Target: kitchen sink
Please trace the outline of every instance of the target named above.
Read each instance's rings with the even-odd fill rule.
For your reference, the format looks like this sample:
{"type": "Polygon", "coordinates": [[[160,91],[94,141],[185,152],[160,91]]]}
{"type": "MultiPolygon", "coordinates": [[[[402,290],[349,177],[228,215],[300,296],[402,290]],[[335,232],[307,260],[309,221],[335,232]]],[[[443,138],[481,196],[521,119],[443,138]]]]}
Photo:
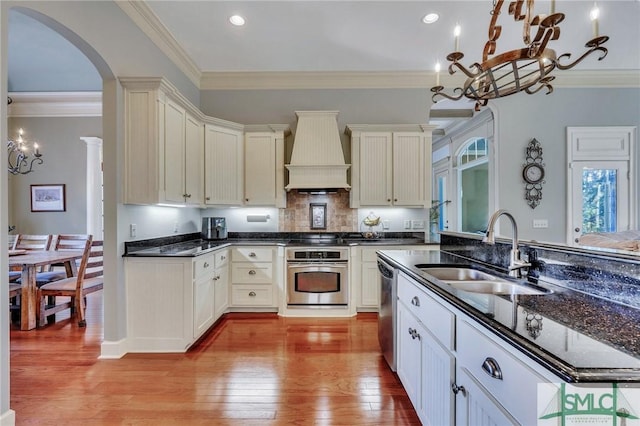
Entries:
{"type": "Polygon", "coordinates": [[[488,294],[512,294],[535,295],[541,295],[550,293],[550,291],[545,289],[513,282],[475,269],[464,267],[421,267],[421,265],[416,265],[420,270],[433,277],[456,289],[469,292],[488,294]]]}

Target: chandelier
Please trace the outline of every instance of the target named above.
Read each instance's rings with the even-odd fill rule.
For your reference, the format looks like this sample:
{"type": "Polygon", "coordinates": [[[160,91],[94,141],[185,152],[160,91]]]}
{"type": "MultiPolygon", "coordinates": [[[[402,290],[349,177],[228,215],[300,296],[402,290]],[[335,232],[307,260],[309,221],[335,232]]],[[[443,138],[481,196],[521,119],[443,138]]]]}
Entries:
{"type": "Polygon", "coordinates": [[[460,29],[457,25],[455,32],[455,52],[448,54],[447,59],[450,63],[448,70],[452,76],[458,69],[468,77],[462,87],[455,88],[452,94],[445,93],[439,82],[439,63],[436,67],[436,86],[431,88],[433,102],[445,98],[455,101],[465,97],[476,101],[475,110],[487,105],[488,100],[507,96],[520,92],[533,94],[543,89],[547,90],[546,94],[552,93],[553,89],[551,83],[555,77],[551,74],[555,68],[562,70],[571,69],[589,55],[597,51],[602,52],[597,59],[602,61],[609,51],[602,46],[610,37],[598,35],[598,11],[595,7],[591,12],[594,36],[585,45],[587,50],[573,62],[568,62],[571,54],[567,53],[557,56],[555,51],[547,46],[549,41],[558,39],[560,35],[560,24],[565,18],[564,13],[555,13],[555,0],[551,1],[550,15],[533,15],[534,0],[519,0],[510,2],[508,12],[516,21],[523,21],[523,36],[524,48],[509,51],[495,55],[497,41],[501,34],[502,26],[496,24],[505,0],[494,0],[488,34],[489,38],[483,49],[482,63],[474,63],[468,69],[459,62],[465,55],[458,50],[460,29]]]}
{"type": "MultiPolygon", "coordinates": [[[[23,138],[23,129],[19,129],[18,137],[15,141],[10,139],[7,141],[8,159],[8,171],[14,175],[31,173],[33,169],[34,163],[43,164],[42,154],[41,154],[37,143],[33,143],[33,158],[30,157],[28,144],[23,138]]],[[[8,104],[12,104],[12,99],[8,96],[8,104]]]]}

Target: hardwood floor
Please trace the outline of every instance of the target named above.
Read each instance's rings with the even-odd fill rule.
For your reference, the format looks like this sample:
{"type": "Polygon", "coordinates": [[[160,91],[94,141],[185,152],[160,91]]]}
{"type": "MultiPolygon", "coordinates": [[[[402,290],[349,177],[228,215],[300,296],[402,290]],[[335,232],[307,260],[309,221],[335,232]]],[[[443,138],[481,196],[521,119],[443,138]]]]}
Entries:
{"type": "Polygon", "coordinates": [[[102,338],[102,294],[88,296],[87,329],[82,329],[62,314],[56,323],[41,329],[30,331],[11,330],[11,408],[16,410],[17,425],[345,425],[416,425],[420,423],[399,380],[387,367],[380,353],[377,341],[377,320],[375,314],[362,314],[350,319],[296,319],[268,315],[230,314],[195,347],[185,354],[130,354],[118,360],[98,360],[102,338]]]}

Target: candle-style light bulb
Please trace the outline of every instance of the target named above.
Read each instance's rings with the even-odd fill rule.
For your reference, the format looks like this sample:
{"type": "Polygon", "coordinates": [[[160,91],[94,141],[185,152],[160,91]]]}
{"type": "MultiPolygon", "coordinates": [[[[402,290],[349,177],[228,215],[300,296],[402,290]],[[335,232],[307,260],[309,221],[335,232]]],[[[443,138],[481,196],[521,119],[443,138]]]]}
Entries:
{"type": "Polygon", "coordinates": [[[34,152],[37,157],[40,153],[39,151],[39,147],[38,143],[34,143],[34,152]]]}
{"type": "Polygon", "coordinates": [[[591,9],[590,14],[590,18],[592,22],[593,30],[593,34],[594,38],[598,37],[599,31],[599,26],[598,22],[599,14],[599,8],[598,8],[596,3],[594,3],[594,7],[591,9]]]}
{"type": "Polygon", "coordinates": [[[435,66],[436,80],[436,86],[439,86],[440,84],[440,79],[439,75],[441,68],[440,62],[437,62],[435,66]]]}
{"type": "Polygon", "coordinates": [[[459,51],[459,39],[461,32],[461,28],[459,24],[455,24],[457,25],[454,28],[454,47],[455,47],[454,51],[457,52],[459,51]]]}

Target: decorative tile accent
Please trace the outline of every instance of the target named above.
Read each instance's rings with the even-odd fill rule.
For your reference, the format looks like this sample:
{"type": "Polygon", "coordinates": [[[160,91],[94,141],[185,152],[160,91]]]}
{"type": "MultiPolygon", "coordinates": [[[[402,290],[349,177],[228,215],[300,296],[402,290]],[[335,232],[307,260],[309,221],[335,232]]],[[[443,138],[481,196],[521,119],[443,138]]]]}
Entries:
{"type": "Polygon", "coordinates": [[[339,190],[335,193],[323,194],[311,194],[292,190],[287,195],[287,208],[280,210],[279,219],[279,232],[307,232],[311,231],[322,232],[358,232],[358,222],[357,209],[353,209],[349,207],[349,193],[345,190],[339,190]],[[327,226],[326,230],[312,230],[310,224],[310,203],[327,203],[327,209],[326,216],[327,226]]]}

